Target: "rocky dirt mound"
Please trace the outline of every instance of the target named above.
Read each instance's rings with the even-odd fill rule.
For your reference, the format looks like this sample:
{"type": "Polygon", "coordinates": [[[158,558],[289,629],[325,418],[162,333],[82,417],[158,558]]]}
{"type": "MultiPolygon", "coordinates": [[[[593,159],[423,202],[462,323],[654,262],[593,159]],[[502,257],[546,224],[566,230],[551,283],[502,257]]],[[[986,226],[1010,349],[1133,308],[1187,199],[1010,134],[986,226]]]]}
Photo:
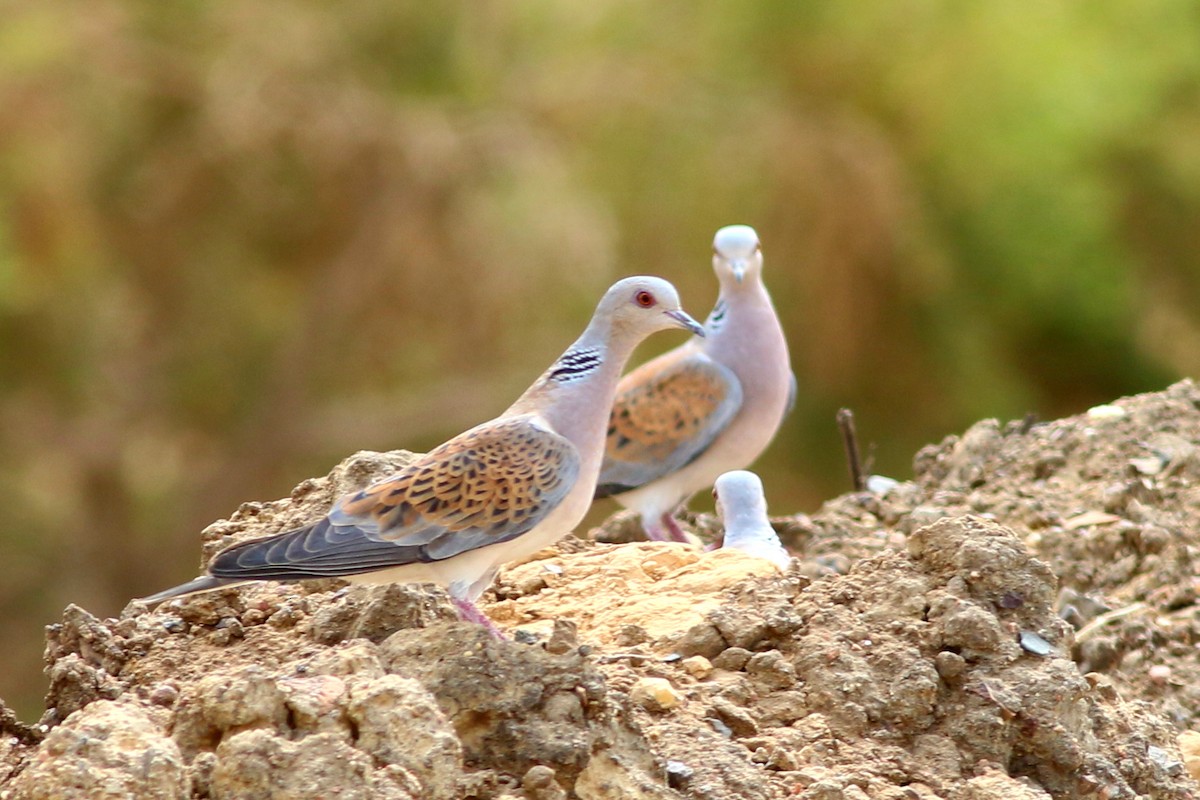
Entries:
{"type": "Polygon", "coordinates": [[[1200,388],[1185,380],[1161,392],[1126,398],[1075,417],[1042,424],[980,422],[964,433],[922,450],[914,460],[915,481],[894,486],[882,494],[847,494],[827,504],[817,515],[779,520],[780,533],[793,552],[805,553],[805,571],[816,574],[844,571],[856,559],[885,551],[921,526],[944,516],[979,515],[1009,527],[1060,577],[1055,609],[1077,629],[1071,650],[1082,671],[1108,674],[1123,698],[1144,700],[1179,729],[1200,728],[1200,612],[1198,601],[1200,551],[1200,388]]]}
{"type": "MultiPolygon", "coordinates": [[[[1190,798],[1198,794],[1178,745],[1180,732],[1195,725],[1196,644],[1200,638],[1191,555],[1200,532],[1200,390],[1184,383],[1066,420],[1034,426],[985,422],[917,455],[915,481],[837,498],[815,515],[778,520],[785,542],[800,556],[787,574],[740,553],[662,544],[605,545],[573,540],[503,574],[485,609],[513,638],[496,642],[477,627],[457,622],[442,592],[421,587],[339,588],[336,584],[260,585],[171,603],[152,612],[133,603],[119,620],[99,620],[73,606],[47,635],[48,711],[38,727],[0,713],[0,797],[11,798],[578,798],[806,798],[810,800],[999,800],[1003,798],[1190,798]]],[[[326,479],[304,482],[288,501],[248,505],[204,533],[206,555],[235,539],[274,532],[320,514],[334,497],[404,463],[406,454],[359,454],[326,479]]]]}

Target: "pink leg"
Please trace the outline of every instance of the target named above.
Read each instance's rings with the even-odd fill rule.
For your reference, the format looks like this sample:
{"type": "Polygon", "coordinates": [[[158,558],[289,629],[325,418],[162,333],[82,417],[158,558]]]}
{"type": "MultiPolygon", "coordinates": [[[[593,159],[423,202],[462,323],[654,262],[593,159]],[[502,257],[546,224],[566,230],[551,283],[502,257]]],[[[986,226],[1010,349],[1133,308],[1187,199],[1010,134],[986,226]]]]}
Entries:
{"type": "Polygon", "coordinates": [[[724,545],[724,531],[722,530],[715,538],[712,542],[705,546],[705,551],[713,551],[722,548],[724,545]]]}
{"type": "Polygon", "coordinates": [[[668,541],[673,541],[690,544],[691,540],[675,519],[672,512],[662,514],[661,523],[668,533],[668,541]]]}
{"type": "Polygon", "coordinates": [[[502,631],[470,600],[451,595],[451,600],[461,620],[482,625],[495,639],[502,640],[506,638],[502,631]]]}
{"type": "Polygon", "coordinates": [[[647,519],[643,518],[643,527],[647,538],[651,541],[672,541],[671,533],[656,521],[653,522],[647,519]]]}

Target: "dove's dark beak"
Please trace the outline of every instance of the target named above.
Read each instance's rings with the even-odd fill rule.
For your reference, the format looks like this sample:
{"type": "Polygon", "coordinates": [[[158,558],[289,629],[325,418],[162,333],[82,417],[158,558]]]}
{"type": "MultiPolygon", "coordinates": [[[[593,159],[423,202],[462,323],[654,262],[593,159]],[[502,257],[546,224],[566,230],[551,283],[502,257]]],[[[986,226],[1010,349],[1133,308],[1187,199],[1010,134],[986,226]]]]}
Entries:
{"type": "Polygon", "coordinates": [[[697,336],[704,337],[705,333],[702,325],[681,309],[663,311],[667,316],[671,318],[676,326],[688,330],[697,336]]]}

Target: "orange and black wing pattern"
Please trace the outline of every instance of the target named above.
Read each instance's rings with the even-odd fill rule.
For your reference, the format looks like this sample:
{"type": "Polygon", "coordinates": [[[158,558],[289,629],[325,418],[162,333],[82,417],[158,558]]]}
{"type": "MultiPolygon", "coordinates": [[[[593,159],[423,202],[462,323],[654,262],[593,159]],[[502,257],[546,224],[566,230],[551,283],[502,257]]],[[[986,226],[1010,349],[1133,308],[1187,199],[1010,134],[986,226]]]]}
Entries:
{"type": "Polygon", "coordinates": [[[742,402],[741,386],[733,372],[699,352],[675,351],[645,364],[624,377],[619,385],[609,425],[604,459],[595,496],[603,497],[640,487],[676,470],[698,457],[735,416],[742,402]]]}
{"type": "Polygon", "coordinates": [[[515,538],[533,529],[562,501],[578,479],[581,458],[572,443],[525,416],[498,420],[471,429],[412,462],[398,473],[338,500],[329,515],[311,526],[240,544],[219,553],[208,568],[212,576],[248,579],[292,579],[356,574],[410,563],[438,561],[466,551],[515,538]]]}

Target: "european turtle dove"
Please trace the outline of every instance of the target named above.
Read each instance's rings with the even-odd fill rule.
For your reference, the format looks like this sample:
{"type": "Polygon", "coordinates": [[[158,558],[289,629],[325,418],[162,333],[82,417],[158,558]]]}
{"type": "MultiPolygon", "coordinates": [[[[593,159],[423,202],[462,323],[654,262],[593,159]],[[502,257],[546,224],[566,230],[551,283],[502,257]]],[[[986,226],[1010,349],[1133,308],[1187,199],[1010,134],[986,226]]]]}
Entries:
{"type": "Polygon", "coordinates": [[[529,555],[565,536],[582,519],[591,502],[604,450],[606,424],[620,374],[633,348],[652,333],[678,326],[704,336],[703,328],[682,310],[676,290],[668,281],[653,277],[631,277],[617,282],[605,293],[585,331],[506,412],[459,435],[417,459],[393,475],[339,499],[327,516],[305,527],[234,545],[218,553],[207,566],[207,575],[143,599],[148,603],[250,581],[339,577],[354,583],[429,582],[447,586],[461,618],[492,626],[473,603],[503,563],[529,555]]]}

